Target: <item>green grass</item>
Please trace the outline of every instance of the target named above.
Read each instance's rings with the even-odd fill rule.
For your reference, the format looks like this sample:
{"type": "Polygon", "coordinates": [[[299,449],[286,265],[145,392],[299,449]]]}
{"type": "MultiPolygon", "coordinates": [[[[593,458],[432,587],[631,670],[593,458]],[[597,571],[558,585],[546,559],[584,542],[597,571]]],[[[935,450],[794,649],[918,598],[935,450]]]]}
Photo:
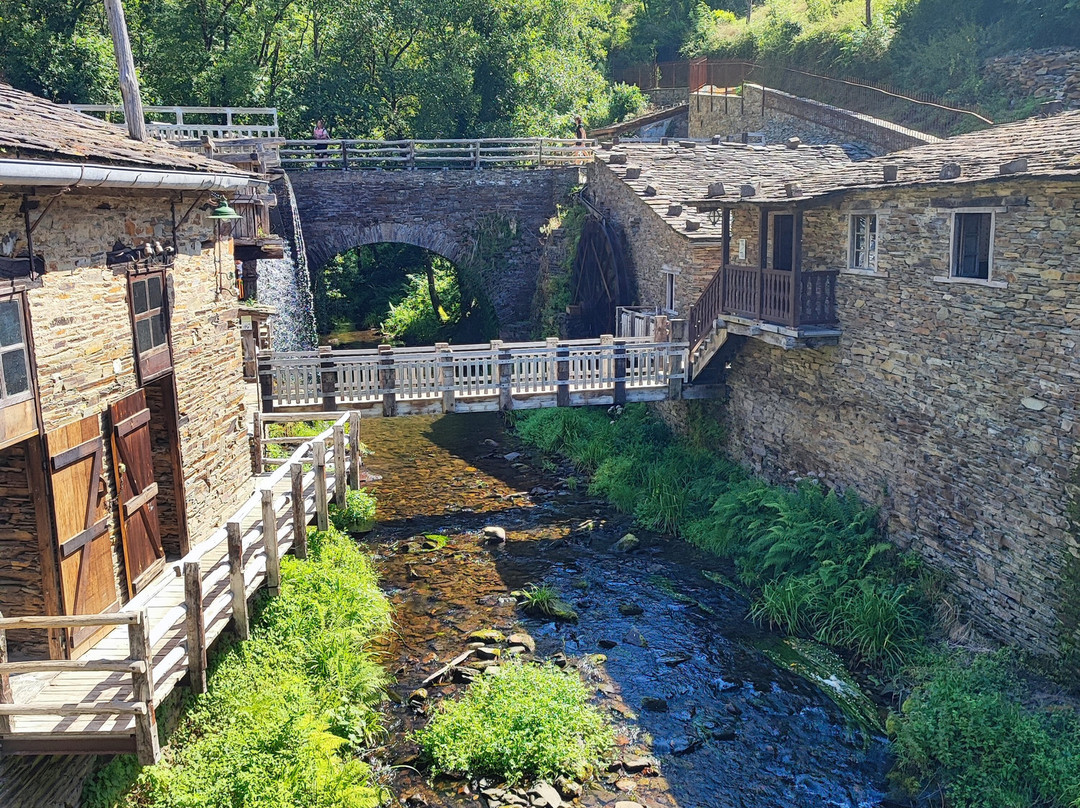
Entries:
{"type": "Polygon", "coordinates": [[[358,490],[348,490],[346,496],[346,505],[342,508],[333,503],[329,507],[329,513],[330,519],[336,529],[349,534],[366,532],[371,530],[374,525],[376,516],[376,498],[365,489],[358,490]]]}
{"type": "Polygon", "coordinates": [[[206,695],[193,699],[173,734],[160,764],[139,769],[131,757],[116,758],[87,783],[83,796],[85,808],[193,808],[204,806],[241,806],[249,808],[375,808],[386,795],[373,781],[369,767],[355,755],[381,732],[375,707],[382,698],[385,676],[371,649],[371,642],[390,627],[390,610],[370,561],[345,534],[332,530],[309,535],[309,560],[283,557],[281,595],[260,602],[250,640],[226,648],[216,656],[206,695]]]}
{"type": "Polygon", "coordinates": [[[418,733],[418,741],[431,762],[433,772],[478,777],[491,777],[513,783],[526,779],[551,778],[561,775],[586,779],[595,770],[613,744],[613,734],[598,710],[590,704],[590,692],[576,675],[551,666],[514,663],[501,666],[499,675],[487,675],[475,681],[460,698],[442,702],[428,726],[418,733]]]}
{"type": "Polygon", "coordinates": [[[576,622],[578,617],[572,608],[564,602],[556,588],[549,584],[538,585],[529,583],[519,594],[520,601],[525,610],[533,615],[550,617],[567,622],[576,622]]]}

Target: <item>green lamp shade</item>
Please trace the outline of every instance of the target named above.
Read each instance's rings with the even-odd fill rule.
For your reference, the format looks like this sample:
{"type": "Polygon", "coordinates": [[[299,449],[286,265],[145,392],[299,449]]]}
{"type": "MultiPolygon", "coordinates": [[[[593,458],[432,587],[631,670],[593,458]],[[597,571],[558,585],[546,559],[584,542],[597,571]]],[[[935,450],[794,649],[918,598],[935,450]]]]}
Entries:
{"type": "Polygon", "coordinates": [[[242,217],[224,200],[208,215],[210,219],[224,220],[229,219],[238,219],[242,217]]]}

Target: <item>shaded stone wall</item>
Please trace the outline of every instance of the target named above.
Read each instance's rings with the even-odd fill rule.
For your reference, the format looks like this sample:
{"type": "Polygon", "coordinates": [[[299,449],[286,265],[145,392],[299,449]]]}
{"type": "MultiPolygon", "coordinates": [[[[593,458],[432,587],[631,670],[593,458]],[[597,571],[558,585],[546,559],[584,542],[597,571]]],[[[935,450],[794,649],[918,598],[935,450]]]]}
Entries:
{"type": "Polygon", "coordinates": [[[675,291],[675,311],[684,317],[720,268],[722,247],[718,239],[693,240],[675,229],[647,204],[604,163],[597,161],[589,165],[587,186],[589,198],[606,217],[620,227],[625,235],[632,266],[627,268],[633,274],[637,291],[637,305],[665,305],[665,272],[676,272],[675,291]]]}
{"type": "MultiPolygon", "coordinates": [[[[38,542],[36,517],[28,470],[27,443],[21,443],[0,451],[0,488],[4,493],[3,499],[4,507],[0,509],[0,558],[3,564],[3,571],[0,575],[0,614],[9,617],[44,613],[45,603],[41,577],[42,571],[38,542]]],[[[8,631],[7,638],[10,651],[14,657],[31,654],[39,656],[48,656],[48,643],[42,631],[8,631]]]]}
{"type": "MultiPolygon", "coordinates": [[[[173,214],[171,198],[134,192],[116,194],[73,191],[52,204],[34,233],[35,251],[45,256],[47,271],[40,286],[27,292],[44,432],[85,417],[98,416],[105,439],[105,474],[111,503],[110,524],[114,545],[114,567],[119,593],[126,593],[118,528],[107,407],[138,388],[125,274],[105,265],[105,254],[118,238],[129,245],[151,239],[171,242],[173,214]]],[[[179,402],[180,450],[183,463],[188,527],[192,545],[208,535],[248,492],[251,473],[244,416],[241,344],[236,299],[231,287],[233,267],[231,245],[226,241],[215,250],[213,223],[197,208],[178,234],[179,253],[173,268],[166,273],[175,374],[179,402]]],[[[0,197],[0,229],[22,232],[19,196],[0,197]]],[[[176,203],[178,219],[194,199],[176,203]]]]}
{"type": "Polygon", "coordinates": [[[1049,48],[1045,49],[1018,51],[988,60],[983,67],[983,76],[989,81],[997,85],[1010,98],[1019,101],[1033,99],[1060,101],[1066,109],[1080,108],[1080,48],[1049,48]]]}
{"type": "Polygon", "coordinates": [[[851,195],[840,208],[809,211],[806,217],[806,254],[811,265],[835,268],[846,264],[847,212],[872,209],[880,211],[878,275],[841,274],[837,302],[843,335],[837,348],[784,351],[751,339],[739,351],[727,376],[729,449],[740,461],[780,482],[794,475],[818,474],[828,485],[856,488],[866,500],[879,504],[890,537],[946,572],[950,588],[982,631],[1039,653],[1054,653],[1061,638],[1060,592],[1065,553],[1078,553],[1068,529],[1066,485],[1080,458],[1080,243],[1080,191],[1075,185],[1016,182],[970,187],[851,195]],[[952,206],[967,199],[996,199],[1007,212],[996,213],[993,280],[998,284],[948,283],[952,206]]]}
{"type": "Polygon", "coordinates": [[[781,143],[792,137],[798,137],[807,144],[852,144],[875,156],[935,141],[933,137],[864,115],[754,84],[744,84],[742,96],[719,96],[696,92],[691,96],[689,126],[690,138],[737,137],[746,132],[763,132],[767,144],[781,143]]]}
{"type": "Polygon", "coordinates": [[[580,167],[521,169],[382,171],[304,171],[290,174],[307,246],[308,264],[313,273],[319,271],[333,256],[355,247],[384,242],[404,243],[426,248],[464,268],[472,257],[477,232],[486,218],[497,215],[511,222],[516,236],[496,266],[480,279],[499,318],[502,339],[527,339],[530,326],[530,305],[536,289],[543,244],[541,229],[556,212],[556,205],[580,180],[580,167]]]}

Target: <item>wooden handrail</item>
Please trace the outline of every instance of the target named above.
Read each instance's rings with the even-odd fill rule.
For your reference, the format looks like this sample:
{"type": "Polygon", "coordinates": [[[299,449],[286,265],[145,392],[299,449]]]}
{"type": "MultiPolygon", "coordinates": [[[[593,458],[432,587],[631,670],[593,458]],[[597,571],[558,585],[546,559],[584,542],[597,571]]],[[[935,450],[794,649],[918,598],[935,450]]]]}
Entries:
{"type": "Polygon", "coordinates": [[[27,616],[0,618],[0,629],[7,630],[31,629],[71,628],[130,625],[140,621],[141,615],[137,612],[117,612],[104,614],[86,615],[27,616]]]}

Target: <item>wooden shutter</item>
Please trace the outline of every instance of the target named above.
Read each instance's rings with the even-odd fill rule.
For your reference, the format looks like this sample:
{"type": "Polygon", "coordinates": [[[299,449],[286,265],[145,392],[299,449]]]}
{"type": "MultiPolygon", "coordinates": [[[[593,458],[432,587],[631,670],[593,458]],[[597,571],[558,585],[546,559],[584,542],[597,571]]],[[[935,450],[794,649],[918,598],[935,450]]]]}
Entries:
{"type": "MultiPolygon", "coordinates": [[[[53,518],[58,545],[62,608],[66,615],[93,614],[118,611],[119,603],[114,573],[107,505],[107,488],[103,470],[104,448],[98,416],[93,416],[49,432],[46,437],[49,457],[48,470],[51,478],[53,518]]],[[[90,627],[68,630],[68,656],[75,658],[111,629],[90,627]]]]}
{"type": "Polygon", "coordinates": [[[151,417],[144,391],[141,389],[110,407],[114,468],[121,521],[121,530],[129,592],[132,597],[149,583],[163,568],[165,556],[161,540],[157,503],[158,486],[154,479],[150,431],[149,424],[151,417]]]}

